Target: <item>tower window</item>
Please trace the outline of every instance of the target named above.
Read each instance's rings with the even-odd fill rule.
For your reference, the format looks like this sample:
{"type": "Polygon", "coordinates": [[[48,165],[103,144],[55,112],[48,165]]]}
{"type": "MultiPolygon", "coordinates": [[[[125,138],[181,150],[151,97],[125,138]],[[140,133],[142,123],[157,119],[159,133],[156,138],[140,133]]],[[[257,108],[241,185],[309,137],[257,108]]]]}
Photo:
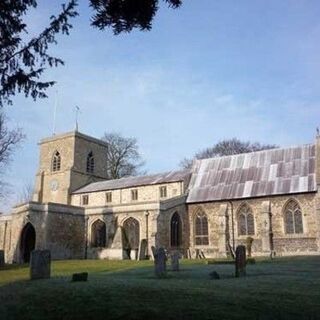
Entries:
{"type": "Polygon", "coordinates": [[[86,169],[87,173],[93,173],[94,171],[94,157],[92,152],[90,152],[87,157],[87,165],[86,169]]]}
{"type": "Polygon", "coordinates": [[[167,196],[167,188],[166,186],[162,186],[159,188],[160,194],[160,198],[166,198],[167,196]]]}
{"type": "Polygon", "coordinates": [[[107,203],[111,203],[112,201],[112,192],[106,192],[106,201],[107,203]]]}
{"type": "Polygon", "coordinates": [[[59,152],[57,151],[56,151],[53,156],[52,163],[52,170],[53,172],[60,171],[61,167],[61,157],[59,152]]]}
{"type": "Polygon", "coordinates": [[[133,189],[132,191],[131,189],[131,200],[138,200],[138,190],[137,189],[133,189]]]}
{"type": "Polygon", "coordinates": [[[89,203],[89,196],[87,195],[83,195],[82,198],[82,205],[88,205],[89,203]]]}

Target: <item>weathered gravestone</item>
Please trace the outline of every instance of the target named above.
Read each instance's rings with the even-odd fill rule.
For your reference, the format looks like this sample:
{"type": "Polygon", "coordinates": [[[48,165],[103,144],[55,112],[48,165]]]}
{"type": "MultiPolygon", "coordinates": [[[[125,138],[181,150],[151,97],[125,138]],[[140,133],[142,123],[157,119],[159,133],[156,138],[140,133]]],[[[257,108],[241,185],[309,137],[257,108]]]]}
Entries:
{"type": "Polygon", "coordinates": [[[155,266],[155,273],[157,277],[162,277],[166,275],[166,260],[167,260],[164,248],[161,247],[157,249],[156,248],[154,256],[155,258],[154,262],[155,266]]]}
{"type": "Polygon", "coordinates": [[[147,241],[146,239],[142,239],[140,243],[138,256],[138,260],[144,260],[148,257],[146,257],[147,241]]]}
{"type": "Polygon", "coordinates": [[[179,271],[179,259],[180,255],[179,252],[176,251],[171,254],[171,265],[172,271],[179,271]]]}
{"type": "Polygon", "coordinates": [[[246,275],[246,247],[242,245],[238,245],[236,249],[235,271],[235,276],[238,277],[245,277],[246,275]]]}
{"type": "Polygon", "coordinates": [[[49,250],[35,250],[31,252],[30,269],[30,276],[31,280],[39,279],[43,279],[50,278],[51,270],[51,255],[49,250]]]}
{"type": "Polygon", "coordinates": [[[0,250],[0,267],[5,265],[5,261],[4,250],[0,250]]]}
{"type": "Polygon", "coordinates": [[[76,273],[72,275],[72,282],[84,282],[88,280],[88,272],[84,272],[82,273],[76,273]]]}
{"type": "Polygon", "coordinates": [[[220,279],[220,275],[215,271],[213,271],[209,273],[210,280],[211,279],[220,279]]]}
{"type": "Polygon", "coordinates": [[[151,246],[152,256],[153,260],[155,260],[156,248],[153,246],[151,246]]]}

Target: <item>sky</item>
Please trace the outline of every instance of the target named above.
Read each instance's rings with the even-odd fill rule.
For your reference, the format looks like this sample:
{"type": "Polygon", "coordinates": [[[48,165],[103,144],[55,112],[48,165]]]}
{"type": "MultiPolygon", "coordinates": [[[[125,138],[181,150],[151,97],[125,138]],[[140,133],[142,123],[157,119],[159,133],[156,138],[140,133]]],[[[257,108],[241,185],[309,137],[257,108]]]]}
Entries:
{"type": "MultiPolygon", "coordinates": [[[[78,10],[81,15],[72,20],[73,28],[69,36],[59,36],[57,45],[50,48],[50,53],[63,59],[66,65],[46,70],[45,79],[54,80],[58,83],[48,91],[49,98],[35,101],[18,94],[13,100],[14,104],[5,109],[12,127],[20,126],[26,135],[26,139],[14,155],[12,162],[5,175],[5,179],[11,186],[10,196],[0,205],[0,210],[5,211],[15,203],[25,185],[33,184],[38,165],[39,152],[37,142],[53,133],[53,114],[56,96],[57,100],[56,134],[71,131],[75,129],[75,106],[80,106],[79,125],[80,132],[99,138],[106,132],[119,132],[125,136],[137,138],[147,173],[153,173],[177,169],[181,160],[224,139],[235,137],[240,139],[280,145],[284,147],[314,142],[316,129],[320,122],[320,18],[320,2],[316,0],[223,0],[184,0],[181,9],[173,10],[161,5],[150,32],[133,31],[129,34],[114,36],[111,30],[101,31],[90,26],[90,17],[92,13],[87,0],[80,0],[78,10]]],[[[48,23],[50,15],[58,13],[62,1],[39,0],[37,9],[31,10],[25,18],[29,28],[29,36],[41,32],[48,23]]]]}

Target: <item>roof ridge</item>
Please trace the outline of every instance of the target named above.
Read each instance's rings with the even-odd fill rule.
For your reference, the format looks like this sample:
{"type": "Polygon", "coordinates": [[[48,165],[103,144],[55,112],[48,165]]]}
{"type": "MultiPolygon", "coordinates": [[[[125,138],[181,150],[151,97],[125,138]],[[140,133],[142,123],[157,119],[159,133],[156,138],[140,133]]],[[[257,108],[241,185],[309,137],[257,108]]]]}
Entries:
{"type": "Polygon", "coordinates": [[[133,176],[125,177],[117,179],[105,180],[98,181],[90,183],[73,191],[74,194],[78,193],[93,192],[106,190],[131,188],[131,187],[147,185],[152,185],[170,182],[182,181],[185,180],[187,175],[191,174],[191,170],[170,170],[172,171],[163,172],[149,175],[133,176]],[[100,187],[93,188],[91,187],[100,186],[100,187]],[[114,184],[114,186],[108,186],[114,184]]]}
{"type": "Polygon", "coordinates": [[[266,152],[268,152],[280,150],[286,150],[300,148],[308,146],[315,146],[315,143],[305,143],[307,144],[296,145],[285,147],[280,147],[255,151],[240,153],[233,154],[221,156],[212,157],[208,158],[199,159],[195,159],[195,161],[200,161],[198,162],[205,160],[220,159],[237,156],[252,154],[256,154],[266,152]]]}

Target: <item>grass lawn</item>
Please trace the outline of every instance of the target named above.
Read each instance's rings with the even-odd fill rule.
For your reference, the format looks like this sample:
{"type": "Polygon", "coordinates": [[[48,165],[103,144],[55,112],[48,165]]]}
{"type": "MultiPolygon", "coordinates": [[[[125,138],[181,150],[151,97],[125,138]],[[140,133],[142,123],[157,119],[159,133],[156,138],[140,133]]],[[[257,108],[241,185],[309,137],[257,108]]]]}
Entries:
{"type": "Polygon", "coordinates": [[[48,280],[28,281],[28,266],[10,266],[0,270],[0,319],[92,319],[96,320],[101,319],[175,319],[179,320],[194,319],[320,319],[320,257],[295,257],[264,261],[259,261],[254,265],[247,265],[247,278],[233,279],[234,267],[231,265],[207,265],[202,261],[182,260],[180,272],[168,272],[168,277],[164,279],[155,279],[152,262],[114,261],[88,260],[84,261],[55,261],[52,265],[52,278],[48,280]],[[73,272],[89,271],[89,281],[82,283],[70,283],[70,277],[73,272]],[[214,269],[222,276],[221,280],[210,280],[208,274],[214,269]]]}

